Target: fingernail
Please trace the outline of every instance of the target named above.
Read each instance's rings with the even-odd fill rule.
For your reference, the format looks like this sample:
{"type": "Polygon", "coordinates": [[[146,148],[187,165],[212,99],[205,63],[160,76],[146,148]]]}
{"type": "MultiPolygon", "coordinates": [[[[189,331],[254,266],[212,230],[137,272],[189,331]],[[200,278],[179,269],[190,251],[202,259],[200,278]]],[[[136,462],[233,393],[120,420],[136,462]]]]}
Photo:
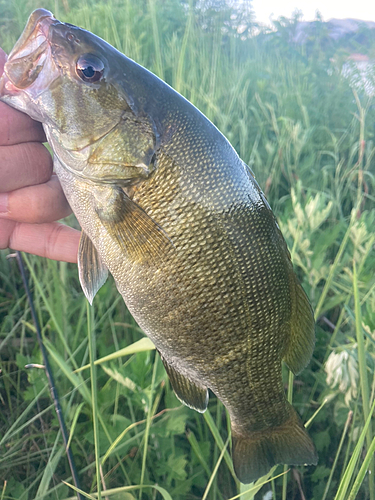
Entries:
{"type": "Polygon", "coordinates": [[[0,214],[4,214],[8,212],[8,193],[0,193],[0,214]]]}

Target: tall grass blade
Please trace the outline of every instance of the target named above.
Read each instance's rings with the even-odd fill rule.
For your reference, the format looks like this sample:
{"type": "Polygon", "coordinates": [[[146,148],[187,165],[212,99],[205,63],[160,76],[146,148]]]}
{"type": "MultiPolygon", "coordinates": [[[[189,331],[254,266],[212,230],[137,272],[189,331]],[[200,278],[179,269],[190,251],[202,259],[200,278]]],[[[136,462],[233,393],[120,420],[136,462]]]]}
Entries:
{"type": "Polygon", "coordinates": [[[326,500],[330,487],[334,473],[336,469],[337,464],[341,451],[342,447],[348,431],[350,425],[352,421],[353,416],[353,412],[349,411],[347,420],[346,421],[345,425],[336,454],[333,465],[332,466],[329,477],[327,481],[325,489],[323,495],[322,500],[326,500]]]}
{"type": "MultiPolygon", "coordinates": [[[[369,395],[368,378],[366,356],[362,323],[362,317],[360,303],[356,265],[355,261],[353,261],[353,287],[355,307],[355,319],[359,369],[364,421],[366,422],[369,418],[368,429],[366,435],[367,448],[370,449],[373,435],[372,432],[372,425],[369,404],[370,400],[369,395]]],[[[375,496],[374,472],[375,472],[373,459],[370,464],[369,485],[370,495],[370,499],[374,500],[375,496]]]]}
{"type": "Polygon", "coordinates": [[[85,382],[81,376],[76,374],[71,368],[68,363],[64,360],[60,354],[56,352],[55,347],[49,342],[45,340],[45,345],[48,352],[58,366],[64,374],[69,380],[72,384],[80,393],[87,404],[91,405],[92,403],[89,389],[87,387],[85,382]]]}
{"type": "Polygon", "coordinates": [[[0,500],[4,500],[4,496],[6,491],[7,485],[7,480],[4,480],[3,488],[2,488],[0,500]]]}
{"type": "MultiPolygon", "coordinates": [[[[86,498],[90,500],[95,500],[99,497],[91,495],[76,487],[72,485],[65,481],[61,481],[66,485],[69,486],[71,489],[75,491],[84,498],[86,498]]],[[[77,496],[70,498],[70,500],[77,500],[77,496]]]]}
{"type": "Polygon", "coordinates": [[[152,419],[153,413],[153,407],[156,411],[156,404],[153,405],[153,399],[155,386],[155,382],[158,363],[159,359],[159,355],[157,353],[154,360],[154,362],[150,392],[149,397],[148,411],[146,423],[146,427],[144,437],[144,444],[142,460],[142,464],[140,484],[139,500],[141,500],[142,494],[142,487],[144,479],[146,467],[147,450],[148,446],[149,436],[152,419]]]}
{"type": "Polygon", "coordinates": [[[375,437],[374,437],[370,446],[363,461],[362,465],[358,473],[354,483],[351,491],[347,499],[348,500],[355,500],[359,491],[361,485],[367,472],[370,477],[371,471],[370,467],[371,463],[374,459],[375,449],[375,437]]]}
{"type": "MultiPolygon", "coordinates": [[[[141,489],[153,489],[159,492],[162,496],[164,500],[172,500],[172,498],[168,492],[163,488],[156,484],[154,485],[142,485],[144,486],[136,485],[128,486],[106,490],[105,494],[106,497],[117,496],[122,493],[136,490],[141,489]]],[[[87,498],[91,500],[95,500],[98,498],[97,494],[88,495],[83,492],[80,492],[87,498]]],[[[62,482],[75,491],[78,491],[76,487],[64,481],[62,482]]],[[[76,500],[76,497],[71,497],[65,500],[76,500]]]]}
{"type": "Polygon", "coordinates": [[[21,423],[27,415],[31,412],[35,405],[35,401],[37,401],[46,391],[47,393],[48,385],[47,383],[44,388],[36,395],[34,399],[25,409],[4,434],[0,441],[0,446],[4,446],[6,442],[16,436],[33,422],[39,418],[44,414],[49,412],[53,408],[53,404],[44,409],[36,415],[30,418],[31,419],[22,425],[21,423]]]}
{"type": "Polygon", "coordinates": [[[97,382],[95,361],[96,357],[96,342],[93,321],[93,309],[87,301],[87,328],[90,362],[91,395],[92,407],[93,430],[94,436],[95,457],[96,473],[96,484],[98,492],[98,499],[101,500],[101,489],[100,466],[100,452],[99,431],[98,412],[97,382]]]}
{"type": "Polygon", "coordinates": [[[152,26],[154,45],[156,64],[156,73],[159,77],[163,79],[164,75],[162,59],[161,55],[162,53],[159,33],[159,29],[156,11],[156,7],[155,0],[148,0],[148,2],[152,26]]]}
{"type": "Polygon", "coordinates": [[[199,460],[199,461],[206,472],[207,476],[210,477],[211,473],[210,469],[201,451],[199,444],[195,435],[190,429],[187,433],[187,438],[191,446],[193,451],[196,455],[199,460]]]}
{"type": "Polygon", "coordinates": [[[329,291],[330,290],[335,273],[338,267],[341,263],[342,259],[345,249],[350,237],[351,230],[356,218],[356,209],[353,209],[348,227],[344,236],[342,240],[338,251],[336,255],[333,263],[330,268],[329,273],[322,291],[317,305],[315,309],[315,319],[317,320],[319,317],[329,291]]]}
{"type": "Polygon", "coordinates": [[[242,500],[242,496],[247,495],[251,496],[249,500],[254,498],[256,494],[263,486],[271,481],[284,476],[286,472],[282,472],[282,473],[269,479],[265,479],[270,475],[274,473],[277,467],[278,466],[274,466],[271,470],[268,475],[262,477],[262,478],[258,479],[256,483],[248,489],[248,485],[242,485],[241,489],[241,493],[230,498],[229,500],[235,500],[239,499],[242,500]]]}
{"type": "Polygon", "coordinates": [[[48,494],[49,485],[52,478],[55,473],[56,468],[64,452],[64,448],[60,447],[55,454],[55,449],[58,441],[60,437],[60,433],[58,433],[52,450],[44,471],[41,481],[40,481],[36,496],[42,496],[48,494]]]}
{"type": "Polygon", "coordinates": [[[175,80],[175,88],[179,93],[183,92],[182,84],[184,80],[183,75],[183,69],[185,61],[186,51],[192,27],[194,16],[194,9],[191,0],[189,2],[189,11],[188,18],[185,30],[178,62],[176,79],[175,80]]]}
{"type": "Polygon", "coordinates": [[[229,436],[219,456],[216,464],[210,478],[205,490],[202,500],[206,500],[212,484],[222,460],[225,453],[230,440],[229,436]]]}
{"type": "Polygon", "coordinates": [[[224,447],[224,442],[221,437],[216,425],[208,409],[204,413],[204,418],[213,436],[218,447],[221,451],[224,449],[224,459],[234,479],[237,481],[237,479],[234,472],[233,465],[231,458],[228,451],[224,447]]]}
{"type": "Polygon", "coordinates": [[[85,406],[84,403],[81,403],[77,408],[74,414],[74,416],[70,427],[70,431],[69,440],[67,446],[68,447],[70,446],[72,438],[73,438],[74,434],[78,419],[84,406],[85,406]]]}
{"type": "Polygon", "coordinates": [[[371,420],[372,415],[375,409],[375,399],[371,408],[370,413],[362,430],[352,454],[351,458],[342,477],[336,494],[334,500],[344,500],[346,497],[350,483],[353,477],[356,468],[358,464],[358,462],[366,436],[371,420]]]}
{"type": "MultiPolygon", "coordinates": [[[[288,372],[288,392],[287,397],[288,401],[292,404],[293,396],[293,391],[294,375],[290,369],[288,372]]],[[[282,500],[286,500],[287,491],[288,471],[288,465],[284,465],[284,471],[282,487],[282,500]]]]}
{"type": "Polygon", "coordinates": [[[72,356],[71,351],[67,342],[63,331],[56,317],[56,315],[49,301],[48,301],[43,289],[40,284],[32,265],[26,255],[24,255],[24,259],[26,263],[35,285],[38,290],[49,313],[56,329],[59,335],[61,341],[66,351],[72,359],[73,364],[75,360],[72,356]]]}
{"type": "Polygon", "coordinates": [[[304,425],[307,430],[312,423],[315,418],[320,412],[326,404],[327,402],[327,398],[325,398],[322,403],[319,407],[314,413],[308,421],[306,421],[304,425]]]}

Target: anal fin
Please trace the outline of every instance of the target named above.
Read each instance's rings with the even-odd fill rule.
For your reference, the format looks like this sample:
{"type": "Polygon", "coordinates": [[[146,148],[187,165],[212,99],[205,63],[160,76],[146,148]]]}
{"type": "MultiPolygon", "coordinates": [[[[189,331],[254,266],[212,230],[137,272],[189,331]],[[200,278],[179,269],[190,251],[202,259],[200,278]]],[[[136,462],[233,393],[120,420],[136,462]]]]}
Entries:
{"type": "Polygon", "coordinates": [[[199,412],[203,413],[207,408],[209,396],[207,387],[203,385],[199,385],[180,373],[164,359],[164,358],[160,353],[165,369],[167,373],[173,389],[178,399],[187,406],[199,412]]]}
{"type": "Polygon", "coordinates": [[[108,270],[90,239],[84,231],[82,231],[78,251],[78,267],[81,286],[86,297],[91,304],[97,292],[106,281],[108,274],[108,270]]]}

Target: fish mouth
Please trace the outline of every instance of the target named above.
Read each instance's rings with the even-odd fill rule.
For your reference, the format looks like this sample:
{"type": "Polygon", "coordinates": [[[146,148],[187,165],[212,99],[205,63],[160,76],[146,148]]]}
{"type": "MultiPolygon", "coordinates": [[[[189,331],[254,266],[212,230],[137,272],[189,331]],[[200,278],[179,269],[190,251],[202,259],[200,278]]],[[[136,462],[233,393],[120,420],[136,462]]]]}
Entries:
{"type": "Polygon", "coordinates": [[[44,9],[37,9],[31,14],[24,30],[22,34],[9,55],[4,67],[4,73],[0,80],[0,97],[5,96],[13,96],[18,94],[23,90],[33,88],[33,94],[39,94],[56,76],[57,68],[52,66],[51,49],[48,38],[49,29],[52,24],[59,23],[54,17],[52,13],[44,9]],[[47,68],[48,71],[43,71],[45,78],[38,79],[43,69],[47,68]]]}

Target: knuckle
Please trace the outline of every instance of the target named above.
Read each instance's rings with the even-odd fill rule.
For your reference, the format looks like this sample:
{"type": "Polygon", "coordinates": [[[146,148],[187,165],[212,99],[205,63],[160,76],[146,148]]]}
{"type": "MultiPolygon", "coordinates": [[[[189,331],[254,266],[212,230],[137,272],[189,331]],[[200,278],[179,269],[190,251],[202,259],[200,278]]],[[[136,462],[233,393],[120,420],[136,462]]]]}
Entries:
{"type": "Polygon", "coordinates": [[[33,223],[41,223],[45,222],[48,218],[48,213],[49,211],[46,205],[46,199],[42,196],[37,196],[39,195],[38,191],[34,191],[33,196],[30,197],[29,212],[27,217],[27,221],[33,223]]]}
{"type": "Polygon", "coordinates": [[[44,241],[44,255],[48,258],[53,258],[53,256],[62,232],[64,228],[65,227],[61,224],[55,224],[51,229],[44,241]]]}
{"type": "Polygon", "coordinates": [[[45,212],[46,212],[45,205],[45,201],[43,197],[39,195],[38,191],[34,188],[26,188],[18,190],[9,193],[8,203],[9,209],[8,214],[10,219],[30,223],[39,223],[44,222],[45,212]]]}
{"type": "Polygon", "coordinates": [[[5,249],[9,247],[10,236],[9,231],[7,227],[7,221],[1,221],[0,219],[0,248],[1,250],[5,249]]]}
{"type": "MultiPolygon", "coordinates": [[[[6,222],[4,231],[0,231],[0,235],[2,232],[2,236],[0,238],[0,248],[2,249],[11,248],[17,250],[17,240],[20,226],[19,223],[12,221],[2,221],[6,222]]],[[[4,229],[1,226],[0,229],[4,229]]]]}
{"type": "Polygon", "coordinates": [[[20,189],[9,193],[8,204],[9,208],[8,213],[8,219],[30,223],[42,223],[49,222],[63,218],[71,213],[70,207],[64,195],[58,180],[52,179],[45,183],[20,189]]]}

